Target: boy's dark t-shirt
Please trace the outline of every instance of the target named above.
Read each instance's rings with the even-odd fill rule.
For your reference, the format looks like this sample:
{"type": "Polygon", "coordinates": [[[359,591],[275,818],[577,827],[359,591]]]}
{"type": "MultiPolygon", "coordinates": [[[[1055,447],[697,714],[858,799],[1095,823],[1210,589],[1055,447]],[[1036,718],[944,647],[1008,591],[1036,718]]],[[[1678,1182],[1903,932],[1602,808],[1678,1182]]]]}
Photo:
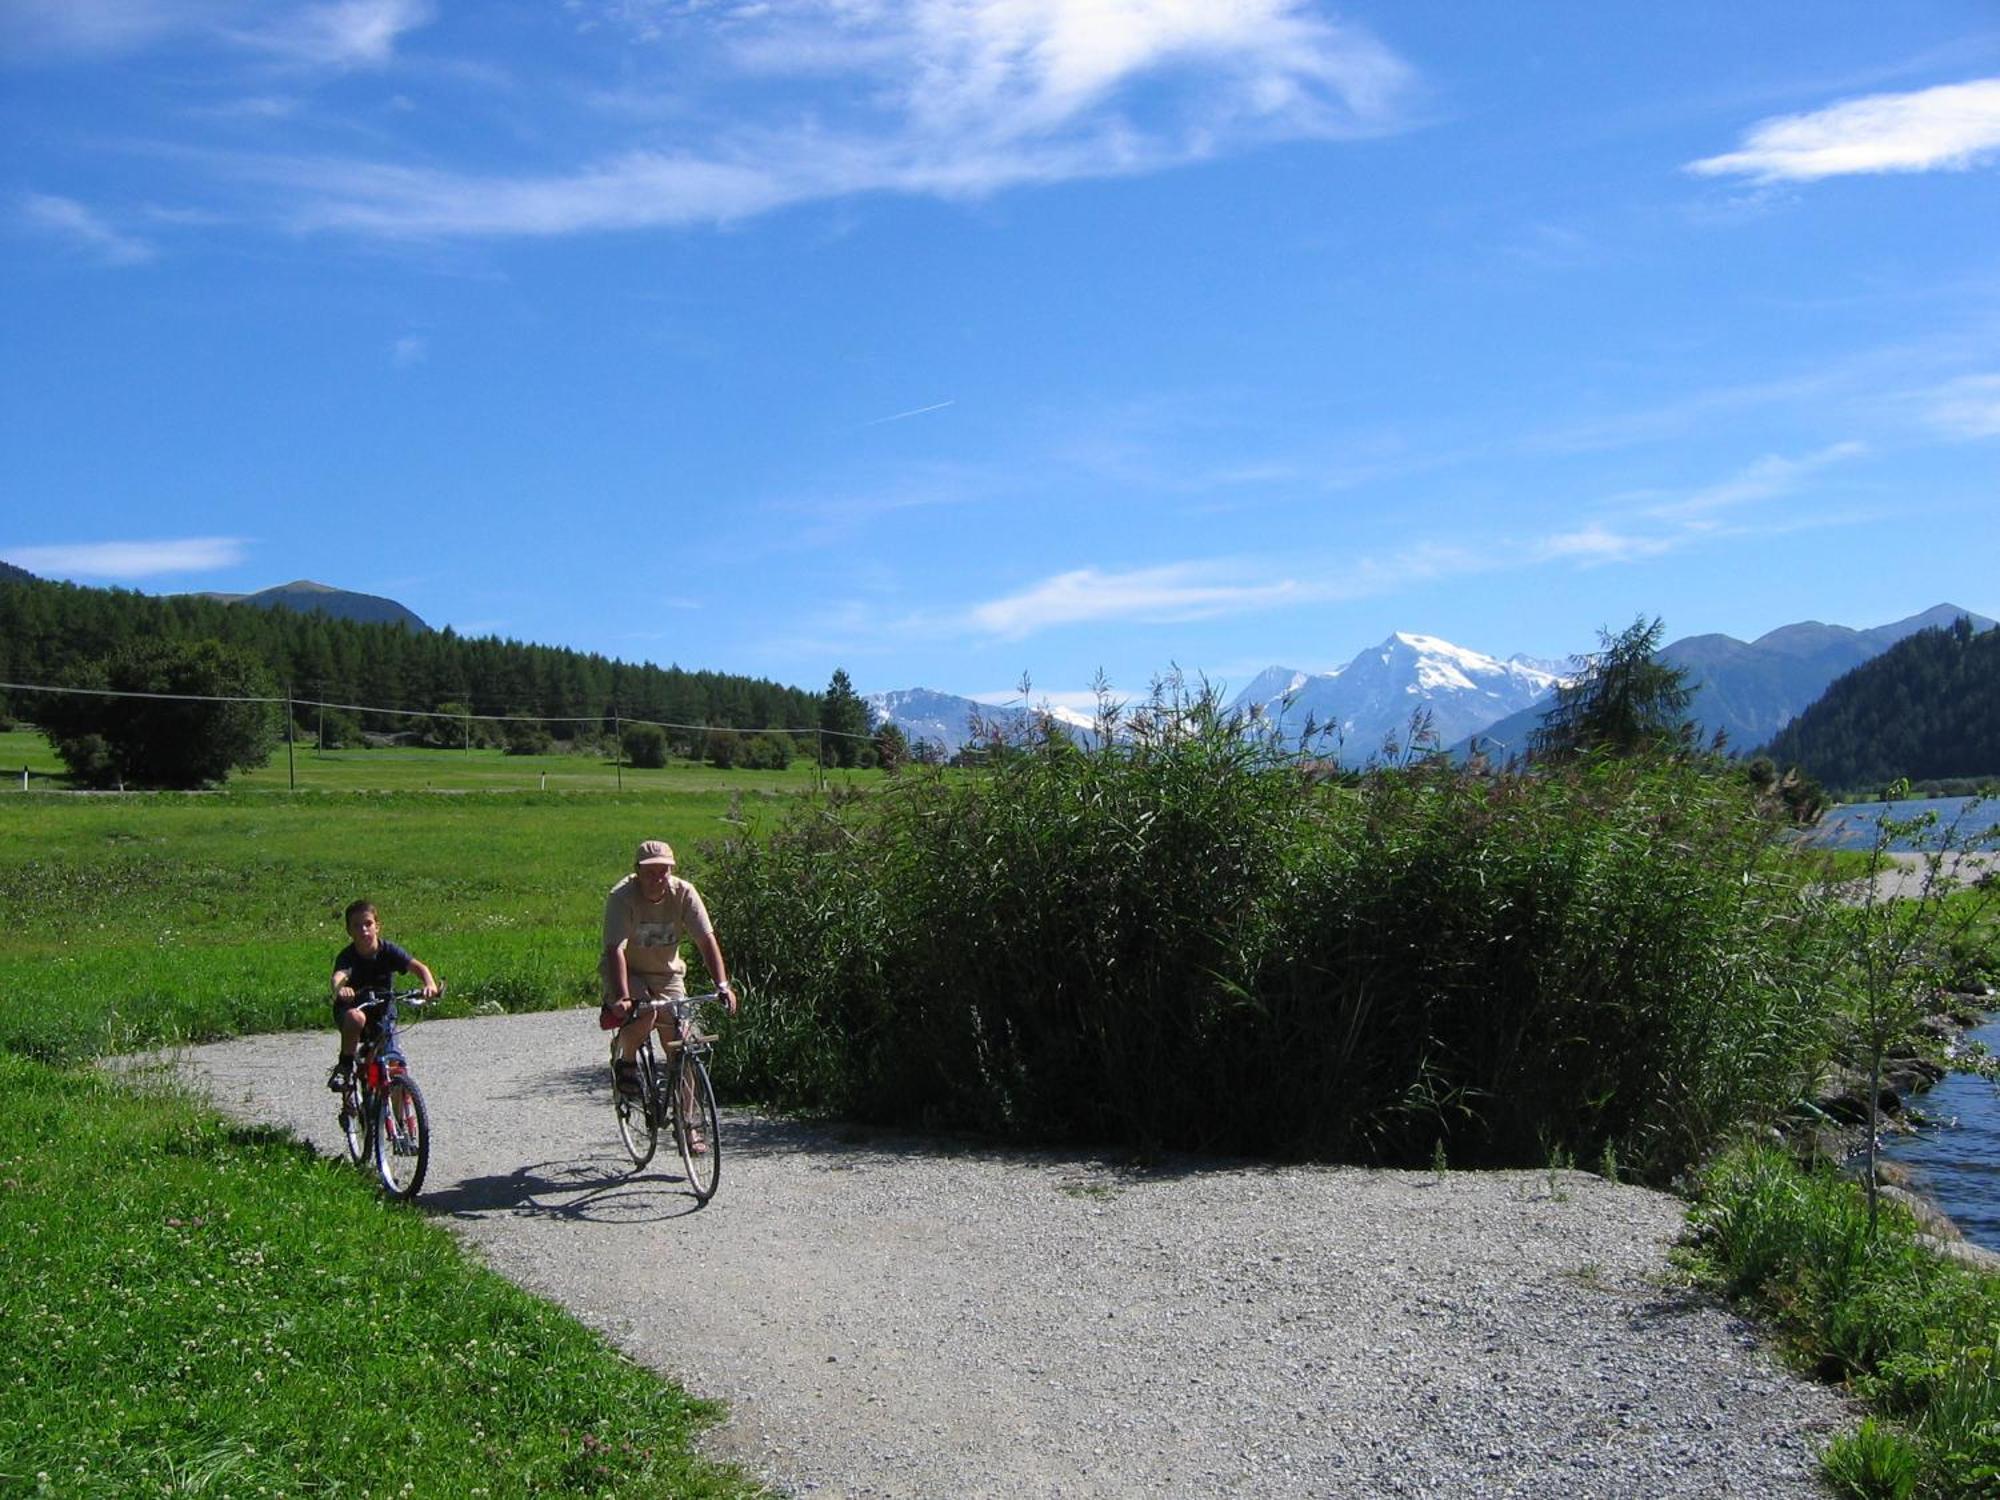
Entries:
{"type": "Polygon", "coordinates": [[[345,971],[349,974],[348,985],[361,997],[373,993],[387,992],[392,988],[395,974],[411,973],[412,959],[409,953],[387,939],[380,939],[374,956],[363,958],[352,943],[343,948],[333,963],[334,972],[345,971]]]}

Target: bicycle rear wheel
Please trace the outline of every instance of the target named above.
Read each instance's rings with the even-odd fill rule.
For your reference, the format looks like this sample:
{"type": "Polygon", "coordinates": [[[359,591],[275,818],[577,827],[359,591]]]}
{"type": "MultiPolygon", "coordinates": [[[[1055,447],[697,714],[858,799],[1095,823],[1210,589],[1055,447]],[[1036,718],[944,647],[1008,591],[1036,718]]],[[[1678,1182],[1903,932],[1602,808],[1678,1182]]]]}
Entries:
{"type": "Polygon", "coordinates": [[[660,1113],[658,1076],[655,1051],[649,1041],[636,1055],[635,1062],[639,1072],[640,1090],[639,1096],[627,1096],[617,1091],[615,1075],[616,1046],[613,1047],[614,1068],[613,1099],[620,1136],[635,1168],[644,1168],[655,1154],[660,1113]]]}
{"type": "Polygon", "coordinates": [[[405,1072],[392,1075],[380,1097],[374,1131],[374,1160],[382,1185],[391,1196],[405,1200],[415,1197],[427,1168],[430,1143],[427,1111],[421,1089],[405,1072]]]}
{"type": "Polygon", "coordinates": [[[351,1080],[342,1092],[339,1119],[348,1155],[355,1164],[360,1164],[368,1152],[369,1109],[356,1082],[351,1080]]]}
{"type": "Polygon", "coordinates": [[[701,1057],[691,1052],[684,1055],[672,1084],[671,1095],[675,1134],[690,1189],[702,1205],[711,1199],[719,1185],[720,1161],[719,1120],[710,1077],[701,1057]]]}

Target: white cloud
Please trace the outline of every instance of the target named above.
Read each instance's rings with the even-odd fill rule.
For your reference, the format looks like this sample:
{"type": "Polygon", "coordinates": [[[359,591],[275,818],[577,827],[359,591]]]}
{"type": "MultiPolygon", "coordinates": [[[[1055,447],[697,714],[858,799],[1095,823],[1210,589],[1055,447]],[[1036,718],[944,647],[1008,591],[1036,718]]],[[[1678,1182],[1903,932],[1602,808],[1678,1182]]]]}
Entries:
{"type": "Polygon", "coordinates": [[[1677,543],[1673,538],[1641,535],[1612,529],[1601,522],[1591,522],[1577,529],[1553,534],[1530,550],[1536,561],[1571,561],[1586,565],[1628,562],[1661,555],[1674,549],[1677,543]]]}
{"type": "Polygon", "coordinates": [[[308,66],[340,68],[382,65],[390,61],[401,34],[427,24],[434,14],[431,0],[329,0],[296,8],[252,29],[232,33],[234,40],[308,66]]]}
{"type": "Polygon", "coordinates": [[[2000,373],[1962,377],[1930,393],[1929,419],[1935,426],[1955,436],[1974,439],[2000,437],[2000,373]]]}
{"type": "Polygon", "coordinates": [[[235,566],[247,558],[247,539],[228,537],[199,537],[173,540],[105,542],[11,548],[5,553],[6,559],[31,572],[46,576],[130,580],[169,574],[205,572],[235,566]]]}
{"type": "Polygon", "coordinates": [[[399,367],[406,367],[423,362],[428,356],[428,341],[424,336],[406,335],[395,340],[391,347],[391,361],[399,367]]]}
{"type": "Polygon", "coordinates": [[[1765,120],[1750,128],[1738,150],[1690,163],[1687,170],[1705,176],[1744,176],[1759,182],[1810,180],[1849,174],[1969,169],[2000,152],[2000,79],[1984,79],[1901,94],[1879,94],[1846,101],[1815,112],[1765,120]]]}
{"type": "Polygon", "coordinates": [[[60,236],[86,249],[103,262],[112,265],[134,265],[153,259],[154,251],[149,243],[116,231],[88,207],[73,199],[54,195],[30,194],[21,201],[22,218],[34,228],[60,236]]]}
{"type": "Polygon", "coordinates": [[[1367,34],[1320,17],[1304,0],[801,0],[786,6],[615,7],[616,16],[644,34],[672,32],[675,91],[714,87],[719,101],[681,121],[729,120],[728,128],[677,145],[612,152],[568,172],[472,176],[440,170],[308,161],[246,163],[246,170],[281,183],[301,200],[295,223],[389,237],[556,234],[731,221],[797,203],[877,191],[963,199],[1017,186],[1152,171],[1272,140],[1352,137],[1399,128],[1412,70],[1367,34]],[[773,76],[826,84],[809,127],[788,95],[782,116],[761,115],[773,76]]]}
{"type": "Polygon", "coordinates": [[[1246,612],[1296,600],[1302,589],[1292,578],[1246,583],[1214,583],[1217,567],[1203,561],[1118,573],[1085,568],[1059,574],[1018,593],[975,606],[967,617],[978,630],[1006,639],[1019,639],[1051,627],[1123,619],[1154,623],[1188,621],[1246,612]]]}

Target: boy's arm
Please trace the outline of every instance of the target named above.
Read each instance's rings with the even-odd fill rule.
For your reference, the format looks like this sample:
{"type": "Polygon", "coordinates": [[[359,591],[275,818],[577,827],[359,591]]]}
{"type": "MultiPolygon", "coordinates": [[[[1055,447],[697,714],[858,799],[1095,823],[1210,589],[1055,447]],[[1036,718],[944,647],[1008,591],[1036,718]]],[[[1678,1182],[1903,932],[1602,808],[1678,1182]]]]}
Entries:
{"type": "Polygon", "coordinates": [[[332,999],[337,1001],[354,999],[353,991],[347,987],[350,977],[350,970],[336,968],[333,972],[331,981],[332,999]]]}
{"type": "Polygon", "coordinates": [[[412,955],[409,960],[410,972],[422,983],[424,998],[433,998],[440,992],[440,988],[431,970],[422,962],[412,955]]]}

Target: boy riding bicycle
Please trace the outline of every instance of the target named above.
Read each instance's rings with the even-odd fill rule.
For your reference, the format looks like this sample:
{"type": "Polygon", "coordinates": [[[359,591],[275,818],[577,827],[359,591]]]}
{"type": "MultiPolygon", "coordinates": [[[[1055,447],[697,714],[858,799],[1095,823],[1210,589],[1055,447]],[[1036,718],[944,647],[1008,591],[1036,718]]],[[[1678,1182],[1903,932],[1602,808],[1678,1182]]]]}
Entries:
{"type": "Polygon", "coordinates": [[[601,1028],[618,1031],[614,1081],[618,1092],[634,1096],[640,1089],[633,1055],[655,1026],[658,1013],[634,1002],[684,997],[686,964],[679,954],[682,938],[691,939],[732,1015],[737,1011],[737,999],[729,984],[724,958],[700,895],[691,883],[675,875],[674,851],[662,840],[646,840],[638,845],[633,872],[622,878],[607,895],[603,926],[601,1028]]]}
{"type": "Polygon", "coordinates": [[[389,992],[396,974],[413,974],[422,986],[425,999],[437,996],[439,987],[430,969],[401,947],[381,937],[377,912],[373,902],[358,899],[347,907],[343,918],[351,942],[335,957],[331,983],[333,1016],[341,1035],[338,1061],[328,1080],[328,1089],[340,1093],[350,1081],[355,1051],[368,1019],[363,1006],[370,996],[389,992]]]}

